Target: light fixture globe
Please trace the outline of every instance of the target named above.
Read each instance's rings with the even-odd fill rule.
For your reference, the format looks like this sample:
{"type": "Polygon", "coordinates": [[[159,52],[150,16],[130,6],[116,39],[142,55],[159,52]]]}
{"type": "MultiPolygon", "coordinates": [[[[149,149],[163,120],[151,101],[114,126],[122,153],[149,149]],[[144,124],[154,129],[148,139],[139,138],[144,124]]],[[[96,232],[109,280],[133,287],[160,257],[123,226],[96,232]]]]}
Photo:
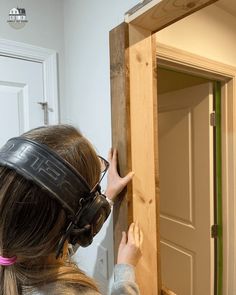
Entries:
{"type": "Polygon", "coordinates": [[[22,29],[28,21],[27,22],[26,16],[26,12],[24,8],[20,8],[16,7],[18,8],[12,8],[9,13],[9,17],[7,22],[8,22],[11,27],[15,29],[22,29]]]}
{"type": "Polygon", "coordinates": [[[11,27],[17,30],[20,29],[21,29],[25,26],[26,22],[8,22],[11,27]]]}

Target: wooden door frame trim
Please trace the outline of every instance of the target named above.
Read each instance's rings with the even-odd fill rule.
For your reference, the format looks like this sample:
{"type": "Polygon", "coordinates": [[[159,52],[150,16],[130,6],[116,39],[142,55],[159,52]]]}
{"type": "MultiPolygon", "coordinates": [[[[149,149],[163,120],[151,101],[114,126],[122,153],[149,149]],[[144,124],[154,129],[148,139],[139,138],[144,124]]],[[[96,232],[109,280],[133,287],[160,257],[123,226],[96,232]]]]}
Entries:
{"type": "MultiPolygon", "coordinates": [[[[59,102],[58,79],[57,52],[53,50],[40,47],[24,43],[0,38],[0,54],[4,56],[42,63],[43,67],[44,100],[44,101],[48,102],[49,110],[49,124],[59,124],[59,102]]],[[[42,97],[37,99],[42,100],[42,97]]]]}
{"type": "Polygon", "coordinates": [[[236,284],[235,280],[236,272],[235,268],[236,250],[236,218],[235,214],[236,204],[236,158],[235,154],[236,146],[236,68],[229,65],[194,54],[169,46],[157,42],[157,63],[168,68],[181,70],[182,72],[194,74],[210,79],[219,80],[223,82],[222,91],[222,188],[223,210],[223,242],[224,246],[223,255],[223,294],[228,295],[232,294],[233,290],[236,290],[236,284]]]}
{"type": "Polygon", "coordinates": [[[140,225],[144,232],[143,258],[136,268],[137,279],[142,294],[160,295],[162,287],[160,261],[159,203],[159,180],[157,126],[156,55],[156,48],[154,32],[173,23],[198,10],[216,1],[217,0],[193,0],[188,7],[184,6],[185,2],[181,2],[179,7],[174,0],[154,0],[148,3],[157,3],[144,13],[137,11],[135,19],[126,18],[127,24],[122,24],[110,32],[111,91],[112,127],[112,145],[118,149],[121,175],[131,170],[136,171],[132,182],[128,187],[128,194],[122,193],[126,201],[114,207],[114,250],[116,254],[120,240],[120,234],[122,230],[127,230],[128,221],[139,219],[140,225]],[[145,112],[142,111],[145,105],[145,112]]]}
{"type": "Polygon", "coordinates": [[[143,258],[136,269],[137,279],[140,285],[141,293],[146,294],[161,295],[161,278],[159,258],[159,220],[158,216],[159,208],[159,200],[157,161],[155,159],[157,151],[156,149],[157,141],[155,140],[156,132],[152,131],[157,129],[156,116],[157,111],[156,107],[156,52],[155,39],[151,32],[124,23],[119,26],[110,32],[111,85],[112,127],[112,145],[118,149],[119,153],[119,165],[121,176],[132,170],[136,171],[132,183],[128,187],[128,191],[122,193],[126,201],[116,205],[114,209],[114,252],[117,253],[122,230],[127,230],[127,227],[130,222],[138,219],[145,236],[143,248],[143,258]],[[144,113],[142,106],[144,102],[149,105],[148,109],[144,113]],[[140,214],[145,210],[146,216],[140,214]],[[145,136],[145,141],[139,135],[145,136]],[[139,162],[143,163],[140,168],[139,162]],[[150,256],[150,245],[152,254],[150,256]],[[142,120],[147,123],[142,124],[142,120]],[[153,260],[153,256],[158,258],[153,260]]]}
{"type": "Polygon", "coordinates": [[[125,22],[129,24],[135,25],[141,28],[148,30],[153,33],[154,33],[164,28],[185,17],[197,11],[214,3],[219,0],[195,0],[189,1],[179,0],[178,2],[170,0],[169,1],[161,0],[147,0],[139,3],[128,11],[125,15],[125,22]]]}
{"type": "Polygon", "coordinates": [[[161,283],[160,259],[159,215],[159,186],[157,152],[157,110],[156,99],[157,95],[156,86],[156,50],[155,37],[148,31],[124,23],[110,31],[110,53],[111,75],[111,97],[112,127],[112,146],[117,148],[119,152],[119,170],[122,176],[133,169],[136,173],[132,184],[129,184],[127,190],[122,192],[119,198],[120,201],[115,204],[113,212],[114,236],[113,235],[114,243],[115,263],[122,231],[127,229],[131,221],[138,219],[144,232],[146,238],[143,254],[144,260],[137,266],[137,278],[142,294],[163,295],[175,295],[161,283]],[[149,105],[148,110],[143,112],[143,102],[149,105]],[[150,140],[137,140],[140,134],[146,138],[150,138],[150,140]],[[145,169],[140,169],[138,161],[145,165],[145,169]],[[138,124],[144,117],[146,124],[138,124]],[[140,152],[140,146],[144,147],[145,152],[140,152]],[[145,215],[140,213],[146,211],[145,215]],[[139,73],[137,78],[135,73],[139,73]],[[153,256],[157,258],[153,260],[153,256]],[[147,180],[148,174],[149,182],[147,180]]]}

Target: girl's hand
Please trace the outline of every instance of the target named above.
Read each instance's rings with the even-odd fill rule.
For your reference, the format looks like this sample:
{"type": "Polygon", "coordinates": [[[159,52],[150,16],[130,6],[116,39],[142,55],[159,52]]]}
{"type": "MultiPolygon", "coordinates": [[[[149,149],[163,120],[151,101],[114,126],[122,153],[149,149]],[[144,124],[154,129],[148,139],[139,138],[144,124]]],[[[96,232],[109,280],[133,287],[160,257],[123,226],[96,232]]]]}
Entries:
{"type": "Polygon", "coordinates": [[[122,232],[122,238],[119,246],[118,253],[117,264],[129,264],[135,267],[140,259],[142,255],[141,251],[141,247],[143,242],[143,234],[137,223],[132,223],[129,228],[128,233],[128,240],[125,232],[122,232]]]}
{"type": "Polygon", "coordinates": [[[107,183],[107,188],[105,192],[106,197],[107,197],[114,202],[117,196],[127,185],[131,180],[134,174],[134,172],[132,172],[128,173],[124,178],[120,177],[117,171],[117,150],[115,149],[110,149],[108,157],[108,160],[110,165],[108,170],[107,183]]]}

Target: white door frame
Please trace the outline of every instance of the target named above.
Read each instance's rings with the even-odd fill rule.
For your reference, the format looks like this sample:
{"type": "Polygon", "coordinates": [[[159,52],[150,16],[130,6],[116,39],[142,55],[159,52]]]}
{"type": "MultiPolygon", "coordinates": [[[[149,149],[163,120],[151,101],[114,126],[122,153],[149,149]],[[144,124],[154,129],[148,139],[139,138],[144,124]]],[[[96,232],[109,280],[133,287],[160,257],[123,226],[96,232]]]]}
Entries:
{"type": "Polygon", "coordinates": [[[209,79],[216,79],[223,82],[222,93],[221,122],[222,120],[222,186],[223,234],[223,295],[232,295],[236,289],[236,203],[236,68],[228,65],[196,55],[191,53],[158,43],[157,44],[157,55],[158,65],[163,65],[173,69],[177,69],[187,73],[196,74],[209,79]]]}
{"type": "Polygon", "coordinates": [[[40,47],[24,43],[3,39],[0,38],[0,55],[6,56],[14,58],[18,58],[36,62],[42,63],[43,67],[43,75],[44,95],[43,100],[48,103],[49,112],[48,115],[49,120],[49,124],[59,124],[59,115],[58,80],[57,57],[57,52],[53,50],[40,47]]]}

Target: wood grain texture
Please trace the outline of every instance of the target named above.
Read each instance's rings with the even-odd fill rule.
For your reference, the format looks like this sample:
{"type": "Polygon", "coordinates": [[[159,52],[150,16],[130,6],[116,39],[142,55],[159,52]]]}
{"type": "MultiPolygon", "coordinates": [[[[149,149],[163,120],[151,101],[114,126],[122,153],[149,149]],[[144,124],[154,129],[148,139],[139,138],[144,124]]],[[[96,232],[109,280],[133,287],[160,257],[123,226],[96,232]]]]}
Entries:
{"type": "Polygon", "coordinates": [[[156,74],[156,48],[155,39],[150,32],[131,25],[129,27],[129,67],[130,89],[130,111],[131,133],[131,149],[132,169],[135,173],[132,184],[133,192],[133,219],[138,221],[144,233],[143,256],[137,267],[137,280],[141,290],[141,294],[145,294],[154,295],[161,294],[160,250],[159,223],[159,182],[158,163],[157,156],[158,152],[157,131],[157,97],[156,74]]]}
{"type": "Polygon", "coordinates": [[[140,9],[131,15],[127,15],[125,19],[127,23],[139,26],[152,32],[156,32],[181,19],[209,5],[219,0],[161,0],[163,1],[158,0],[154,0],[149,3],[140,8],[140,9]]]}
{"type": "Polygon", "coordinates": [[[112,122],[113,146],[118,148],[119,156],[119,165],[121,176],[131,170],[135,171],[135,176],[133,182],[128,188],[128,192],[123,192],[123,201],[116,205],[114,209],[114,250],[116,255],[120,240],[122,230],[127,230],[128,224],[134,220],[138,220],[141,227],[144,233],[143,257],[137,268],[137,281],[141,290],[141,294],[147,294],[154,295],[161,294],[161,287],[159,241],[159,191],[157,161],[157,125],[156,68],[156,50],[155,39],[149,32],[136,27],[122,24],[110,32],[110,52],[111,72],[112,122]]]}
{"type": "Polygon", "coordinates": [[[177,295],[177,294],[170,290],[165,287],[162,287],[161,295],[177,295]]]}
{"type": "MultiPolygon", "coordinates": [[[[119,165],[119,171],[121,176],[123,176],[131,170],[130,131],[130,119],[129,96],[129,81],[127,68],[128,60],[128,52],[127,48],[129,43],[128,36],[128,25],[124,23],[110,31],[110,65],[111,87],[111,104],[112,126],[112,146],[118,149],[119,165]]],[[[127,189],[128,190],[123,191],[118,199],[119,201],[115,203],[113,211],[114,237],[114,257],[116,263],[118,247],[121,239],[121,231],[127,231],[128,225],[132,220],[132,188],[130,184],[127,189]]]]}

